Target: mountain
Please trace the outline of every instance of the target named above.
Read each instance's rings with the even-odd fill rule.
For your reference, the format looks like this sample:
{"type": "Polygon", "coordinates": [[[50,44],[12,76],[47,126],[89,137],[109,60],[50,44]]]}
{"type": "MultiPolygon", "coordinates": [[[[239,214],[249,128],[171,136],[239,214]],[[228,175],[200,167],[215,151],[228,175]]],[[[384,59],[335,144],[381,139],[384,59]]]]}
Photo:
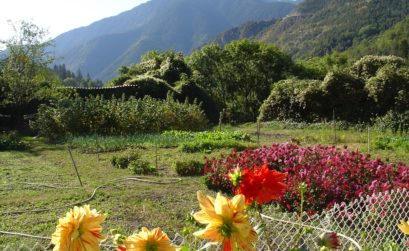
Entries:
{"type": "Polygon", "coordinates": [[[79,28],[65,33],[56,38],[54,52],[57,57],[63,57],[57,63],[66,65],[68,69],[75,72],[79,69],[84,73],[88,73],[94,78],[105,80],[110,79],[116,75],[116,71],[120,65],[136,63],[144,53],[150,50],[162,50],[171,49],[188,53],[214,38],[218,33],[252,20],[267,20],[285,16],[294,9],[294,3],[276,1],[268,2],[260,0],[152,0],[146,3],[113,17],[105,18],[86,27],[79,28]]]}
{"type": "Polygon", "coordinates": [[[404,58],[409,58],[409,16],[403,20],[399,22],[389,29],[378,35],[362,41],[358,44],[356,44],[345,52],[350,57],[358,58],[368,54],[375,55],[395,55],[404,58]]]}
{"type": "MultiPolygon", "coordinates": [[[[274,43],[287,51],[295,57],[302,58],[306,58],[314,56],[321,56],[334,51],[343,51],[372,38],[384,32],[399,22],[406,18],[409,14],[409,1],[404,0],[306,0],[298,5],[294,11],[284,18],[265,27],[265,23],[259,21],[259,25],[253,25],[253,31],[247,31],[249,38],[253,38],[268,42],[274,43]]],[[[218,38],[225,36],[226,33],[232,38],[238,37],[244,26],[219,34],[218,38]]],[[[223,43],[230,42],[226,38],[223,43]]]]}

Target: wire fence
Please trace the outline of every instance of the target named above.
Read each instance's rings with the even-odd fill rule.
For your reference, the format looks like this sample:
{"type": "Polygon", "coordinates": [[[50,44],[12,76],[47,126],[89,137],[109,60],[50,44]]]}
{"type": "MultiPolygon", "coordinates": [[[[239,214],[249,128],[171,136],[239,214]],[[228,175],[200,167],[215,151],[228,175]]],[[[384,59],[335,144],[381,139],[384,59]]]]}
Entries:
{"type": "MultiPolygon", "coordinates": [[[[259,240],[257,244],[257,250],[269,250],[268,245],[266,240],[269,240],[270,250],[279,251],[286,251],[296,248],[300,248],[304,250],[319,250],[317,240],[321,234],[334,232],[338,234],[341,246],[339,250],[361,250],[364,248],[370,248],[370,250],[379,250],[384,243],[391,241],[398,244],[403,247],[409,248],[409,237],[404,235],[398,228],[397,225],[401,220],[409,221],[409,190],[405,189],[396,190],[362,197],[350,203],[343,203],[335,205],[333,208],[320,214],[314,215],[303,214],[301,223],[298,215],[294,213],[270,212],[266,215],[262,215],[265,225],[263,233],[259,236],[259,240]]],[[[176,234],[173,240],[175,244],[190,247],[190,250],[221,250],[220,246],[211,245],[204,241],[197,240],[187,243],[182,236],[176,234]]],[[[50,250],[50,246],[46,247],[39,245],[29,247],[22,245],[17,250],[50,250]]],[[[113,246],[106,245],[102,250],[115,250],[113,246]]],[[[3,251],[15,250],[3,247],[3,251]]],[[[254,220],[252,225],[257,225],[258,221],[254,220]]]]}
{"type": "MultiPolygon", "coordinates": [[[[409,220],[409,191],[405,189],[402,189],[393,191],[375,194],[371,196],[362,197],[348,204],[344,203],[336,205],[331,209],[318,215],[310,216],[304,213],[301,225],[298,214],[280,213],[272,215],[262,215],[267,224],[264,232],[261,236],[257,246],[257,250],[269,250],[265,240],[269,238],[271,250],[279,251],[282,250],[290,250],[295,247],[307,250],[319,250],[317,240],[321,234],[334,232],[338,234],[341,246],[339,250],[361,250],[368,247],[372,250],[379,250],[384,243],[391,241],[400,245],[400,246],[409,248],[409,237],[406,236],[398,229],[397,224],[402,220],[409,220]]],[[[220,250],[220,247],[214,247],[206,246],[203,241],[198,249],[209,250],[220,250]]]]}

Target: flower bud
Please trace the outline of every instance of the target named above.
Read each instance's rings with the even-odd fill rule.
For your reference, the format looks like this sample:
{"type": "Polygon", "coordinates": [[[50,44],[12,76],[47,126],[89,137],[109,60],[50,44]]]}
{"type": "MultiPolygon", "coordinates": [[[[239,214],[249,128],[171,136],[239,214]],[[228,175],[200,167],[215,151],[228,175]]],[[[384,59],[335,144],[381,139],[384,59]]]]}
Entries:
{"type": "MultiPolygon", "coordinates": [[[[340,246],[339,239],[336,233],[334,232],[330,233],[323,233],[319,238],[317,242],[318,242],[318,246],[322,247],[321,248],[336,249],[340,246]]],[[[323,249],[325,250],[327,249],[323,249]]]]}
{"type": "Polygon", "coordinates": [[[237,187],[240,183],[242,178],[242,174],[240,169],[238,168],[236,168],[233,173],[230,173],[229,176],[232,183],[234,187],[237,187]]]}

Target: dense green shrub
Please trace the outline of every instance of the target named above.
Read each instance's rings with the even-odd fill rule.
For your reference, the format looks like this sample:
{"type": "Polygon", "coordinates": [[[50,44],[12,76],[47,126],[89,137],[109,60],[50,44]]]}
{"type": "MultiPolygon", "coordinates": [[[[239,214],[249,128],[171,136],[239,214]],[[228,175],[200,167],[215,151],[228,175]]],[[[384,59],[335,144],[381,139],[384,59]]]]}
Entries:
{"type": "Polygon", "coordinates": [[[135,174],[137,175],[141,175],[156,174],[157,172],[156,168],[153,166],[147,161],[141,160],[142,159],[137,159],[132,161],[131,161],[128,168],[135,174]]]}
{"type": "Polygon", "coordinates": [[[20,136],[15,132],[11,132],[9,133],[0,133],[0,151],[11,150],[23,150],[27,148],[27,145],[23,142],[21,140],[20,136]]]}
{"type": "Polygon", "coordinates": [[[191,160],[189,161],[178,161],[174,163],[174,168],[178,175],[181,176],[199,176],[203,175],[203,173],[204,163],[198,162],[200,161],[191,160]]]}
{"type": "Polygon", "coordinates": [[[386,65],[378,70],[375,76],[371,77],[366,84],[366,88],[368,91],[370,97],[375,101],[377,114],[382,115],[391,110],[402,112],[409,110],[409,68],[403,68],[397,69],[391,65],[386,65]]]}
{"type": "Polygon", "coordinates": [[[390,110],[402,114],[409,109],[409,68],[403,58],[392,56],[366,56],[355,63],[350,71],[345,70],[336,70],[328,72],[323,80],[309,80],[289,79],[280,81],[274,84],[270,95],[261,107],[259,117],[262,121],[285,120],[313,122],[317,121],[340,120],[351,122],[369,122],[374,116],[382,116],[390,110]]]}
{"type": "Polygon", "coordinates": [[[360,78],[367,79],[376,75],[377,71],[381,68],[386,65],[390,66],[396,69],[400,68],[402,66],[406,65],[406,61],[402,58],[395,56],[377,56],[369,55],[363,57],[359,60],[354,63],[352,67],[351,72],[355,75],[360,78]]]}
{"type": "Polygon", "coordinates": [[[126,155],[118,156],[116,156],[116,155],[111,158],[111,163],[113,167],[121,169],[125,169],[128,168],[131,162],[135,161],[140,159],[140,154],[136,152],[134,152],[126,155]]]}
{"type": "Polygon", "coordinates": [[[264,102],[260,109],[259,119],[262,121],[281,120],[286,120],[303,121],[301,120],[312,121],[318,119],[323,106],[325,106],[318,101],[323,100],[324,93],[321,88],[321,81],[315,80],[309,80],[290,79],[286,80],[283,80],[274,84],[270,95],[264,102]]]}
{"type": "Polygon", "coordinates": [[[94,134],[107,135],[114,135],[156,132],[167,130],[202,130],[207,126],[207,120],[197,104],[179,103],[169,97],[165,100],[158,100],[148,97],[141,99],[130,98],[114,99],[107,100],[99,96],[96,97],[65,99],[61,100],[49,106],[41,106],[39,110],[35,121],[31,123],[32,128],[39,131],[43,135],[52,138],[69,134],[74,135],[94,134]]]}
{"type": "Polygon", "coordinates": [[[365,88],[365,82],[359,78],[346,72],[338,71],[333,72],[329,72],[326,76],[321,85],[321,88],[323,92],[323,99],[314,99],[308,100],[312,103],[319,103],[322,109],[321,111],[317,111],[321,118],[332,119],[334,115],[337,120],[341,120],[357,122],[368,119],[371,110],[369,109],[374,104],[369,104],[368,94],[365,88]]]}

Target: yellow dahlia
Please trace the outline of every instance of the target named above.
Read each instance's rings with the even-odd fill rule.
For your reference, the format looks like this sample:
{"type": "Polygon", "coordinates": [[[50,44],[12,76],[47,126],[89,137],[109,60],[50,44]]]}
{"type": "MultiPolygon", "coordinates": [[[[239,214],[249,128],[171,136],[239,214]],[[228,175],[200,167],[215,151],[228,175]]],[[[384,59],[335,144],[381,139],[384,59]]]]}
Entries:
{"type": "Polygon", "coordinates": [[[102,229],[101,225],[106,216],[96,211],[95,209],[91,210],[88,204],[83,207],[75,207],[68,212],[65,217],[59,219],[59,223],[54,234],[53,232],[51,243],[55,245],[53,251],[100,251],[99,244],[105,238],[101,233],[102,229]]]}
{"type": "Polygon", "coordinates": [[[401,220],[401,224],[398,224],[399,229],[406,235],[409,235],[409,221],[407,222],[406,222],[403,220],[401,220]]]}
{"type": "Polygon", "coordinates": [[[223,247],[223,250],[233,250],[250,251],[255,250],[253,243],[257,238],[257,234],[249,222],[248,217],[245,211],[245,197],[242,195],[237,195],[230,200],[218,193],[215,199],[205,195],[200,191],[196,194],[202,210],[194,214],[194,217],[199,223],[207,225],[205,229],[195,232],[194,235],[200,238],[213,242],[222,243],[223,247]]]}
{"type": "Polygon", "coordinates": [[[143,227],[139,233],[133,235],[128,237],[124,242],[127,251],[176,251],[176,248],[173,246],[166,233],[162,232],[160,228],[156,228],[151,231],[144,227],[143,227]]]}

